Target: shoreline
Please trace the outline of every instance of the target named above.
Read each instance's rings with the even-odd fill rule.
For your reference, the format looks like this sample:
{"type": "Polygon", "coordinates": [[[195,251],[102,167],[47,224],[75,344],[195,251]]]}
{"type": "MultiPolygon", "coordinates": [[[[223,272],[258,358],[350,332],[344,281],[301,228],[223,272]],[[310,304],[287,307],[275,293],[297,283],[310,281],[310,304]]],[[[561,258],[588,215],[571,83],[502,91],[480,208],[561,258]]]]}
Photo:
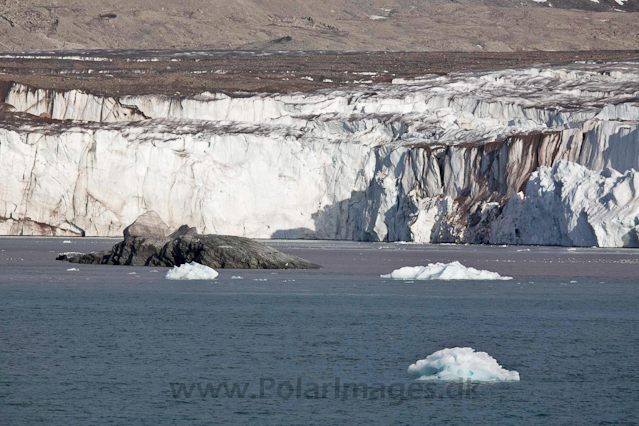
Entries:
{"type": "MultiPolygon", "coordinates": [[[[271,281],[279,278],[302,280],[328,279],[340,282],[349,277],[366,283],[372,280],[380,280],[381,275],[406,266],[424,266],[430,263],[460,261],[464,266],[496,272],[501,275],[512,276],[515,282],[523,282],[543,280],[598,280],[607,283],[617,280],[636,280],[639,263],[639,250],[576,248],[549,246],[524,247],[520,246],[490,246],[468,245],[403,244],[315,240],[261,240],[266,244],[284,253],[301,257],[323,266],[318,270],[219,269],[221,280],[239,274],[248,280],[267,278],[271,281]]],[[[84,237],[66,244],[56,237],[40,238],[0,238],[0,257],[9,272],[15,268],[21,270],[48,271],[65,274],[68,268],[77,267],[90,278],[94,275],[127,278],[136,278],[129,273],[165,269],[160,267],[101,265],[73,265],[55,259],[58,254],[64,252],[90,252],[110,249],[113,244],[113,239],[84,237]]],[[[398,285],[394,281],[385,280],[392,285],[398,285]]]]}

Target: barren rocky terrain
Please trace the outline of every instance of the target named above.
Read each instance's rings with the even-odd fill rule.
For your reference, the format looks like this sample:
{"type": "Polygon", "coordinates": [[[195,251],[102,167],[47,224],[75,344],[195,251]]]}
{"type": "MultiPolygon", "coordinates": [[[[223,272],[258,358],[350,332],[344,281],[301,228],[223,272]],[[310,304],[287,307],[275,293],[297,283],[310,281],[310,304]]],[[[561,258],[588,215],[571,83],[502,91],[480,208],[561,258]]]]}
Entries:
{"type": "Polygon", "coordinates": [[[166,0],[111,0],[98,2],[87,0],[0,0],[0,50],[67,49],[92,48],[180,48],[279,50],[312,50],[489,51],[633,49],[639,45],[639,0],[466,0],[444,1],[390,0],[327,0],[323,2],[283,0],[246,0],[224,1],[186,0],[178,2],[166,0]]]}
{"type": "Polygon", "coordinates": [[[64,91],[79,90],[93,94],[114,96],[151,94],[175,96],[196,95],[206,91],[287,93],[348,86],[369,86],[376,83],[388,83],[395,79],[463,71],[494,69],[576,61],[613,60],[639,57],[639,50],[608,51],[528,52],[322,52],[318,51],[302,52],[216,51],[147,50],[143,51],[57,51],[22,53],[7,53],[0,56],[0,103],[13,82],[36,88],[64,91]]]}

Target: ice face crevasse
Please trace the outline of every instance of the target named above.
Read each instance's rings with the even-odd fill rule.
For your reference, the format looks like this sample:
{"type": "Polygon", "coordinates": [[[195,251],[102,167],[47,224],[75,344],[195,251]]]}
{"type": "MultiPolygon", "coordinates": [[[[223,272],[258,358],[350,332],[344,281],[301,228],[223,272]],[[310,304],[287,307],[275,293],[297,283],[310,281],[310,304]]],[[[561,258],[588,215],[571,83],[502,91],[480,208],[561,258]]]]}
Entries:
{"type": "MultiPolygon", "coordinates": [[[[531,234],[525,224],[510,224],[507,214],[521,208],[523,197],[539,198],[528,191],[532,174],[567,160],[595,172],[613,168],[622,175],[639,168],[639,63],[630,61],[431,76],[366,87],[329,90],[306,93],[242,96],[206,93],[190,97],[144,96],[103,97],[77,92],[36,90],[16,84],[10,87],[4,100],[22,112],[74,121],[70,123],[18,119],[0,123],[0,234],[115,236],[144,213],[152,210],[171,228],[187,223],[203,232],[266,238],[315,238],[384,241],[502,243],[625,246],[637,246],[635,217],[629,207],[622,211],[611,204],[609,211],[627,218],[616,222],[617,230],[605,229],[598,204],[609,202],[605,195],[580,197],[564,196],[545,212],[562,233],[558,240],[531,234]],[[594,237],[581,230],[585,223],[594,225],[594,237]],[[503,232],[494,231],[497,222],[507,224],[503,232]]],[[[631,206],[637,192],[615,189],[631,196],[616,206],[631,206]]],[[[598,192],[618,187],[612,183],[600,186],[598,192]]],[[[590,180],[576,169],[565,170],[590,180]]]]}

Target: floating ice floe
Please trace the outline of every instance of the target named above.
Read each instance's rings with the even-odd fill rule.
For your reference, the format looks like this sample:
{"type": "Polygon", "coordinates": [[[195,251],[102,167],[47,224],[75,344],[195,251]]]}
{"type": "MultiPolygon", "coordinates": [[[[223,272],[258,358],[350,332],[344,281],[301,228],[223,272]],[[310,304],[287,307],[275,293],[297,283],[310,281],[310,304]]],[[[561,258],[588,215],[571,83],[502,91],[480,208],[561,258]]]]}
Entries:
{"type": "Polygon", "coordinates": [[[408,372],[419,376],[418,380],[431,380],[448,381],[469,380],[475,382],[486,382],[519,381],[520,377],[518,371],[509,371],[500,366],[495,359],[485,352],[477,352],[469,347],[464,348],[447,348],[436,352],[421,360],[409,366],[408,372]]]}
{"type": "Polygon", "coordinates": [[[432,263],[427,266],[405,267],[395,270],[389,274],[380,276],[382,278],[401,280],[509,280],[513,277],[501,276],[497,273],[484,270],[480,270],[470,267],[466,267],[457,261],[445,264],[443,263],[432,263]]]}
{"type": "Polygon", "coordinates": [[[219,275],[217,271],[207,266],[194,262],[182,265],[178,267],[176,265],[166,273],[165,278],[171,280],[213,280],[219,275]]]}
{"type": "Polygon", "coordinates": [[[68,269],[67,270],[67,271],[72,272],[79,271],[79,269],[75,268],[70,268],[68,269]]]}
{"type": "Polygon", "coordinates": [[[63,242],[64,244],[68,244],[73,243],[69,240],[64,240],[63,242]]]}

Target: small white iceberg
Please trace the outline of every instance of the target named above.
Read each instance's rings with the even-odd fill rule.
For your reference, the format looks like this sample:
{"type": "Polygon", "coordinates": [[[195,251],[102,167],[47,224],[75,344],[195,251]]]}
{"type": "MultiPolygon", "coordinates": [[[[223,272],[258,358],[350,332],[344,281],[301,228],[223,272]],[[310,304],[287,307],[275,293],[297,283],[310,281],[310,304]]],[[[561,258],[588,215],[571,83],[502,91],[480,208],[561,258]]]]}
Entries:
{"type": "Polygon", "coordinates": [[[484,270],[480,270],[470,267],[466,267],[459,262],[455,261],[447,264],[441,263],[432,263],[427,266],[405,267],[395,270],[391,273],[386,275],[381,275],[382,278],[401,280],[509,280],[513,277],[501,276],[497,273],[484,270]]]}
{"type": "Polygon", "coordinates": [[[169,280],[213,280],[219,275],[217,271],[207,266],[194,262],[182,265],[178,267],[175,266],[165,274],[165,278],[169,280]]]}
{"type": "Polygon", "coordinates": [[[69,240],[64,240],[63,243],[66,244],[70,244],[73,243],[69,240]]]}
{"type": "Polygon", "coordinates": [[[67,271],[71,272],[75,272],[80,270],[76,268],[70,268],[68,269],[67,270],[67,271]]]}
{"type": "Polygon", "coordinates": [[[469,380],[473,382],[488,382],[519,381],[520,377],[518,371],[508,371],[498,364],[496,360],[485,352],[477,352],[469,347],[464,348],[449,348],[438,351],[421,360],[409,366],[408,372],[419,376],[418,380],[458,381],[461,379],[465,381],[469,380]]]}

